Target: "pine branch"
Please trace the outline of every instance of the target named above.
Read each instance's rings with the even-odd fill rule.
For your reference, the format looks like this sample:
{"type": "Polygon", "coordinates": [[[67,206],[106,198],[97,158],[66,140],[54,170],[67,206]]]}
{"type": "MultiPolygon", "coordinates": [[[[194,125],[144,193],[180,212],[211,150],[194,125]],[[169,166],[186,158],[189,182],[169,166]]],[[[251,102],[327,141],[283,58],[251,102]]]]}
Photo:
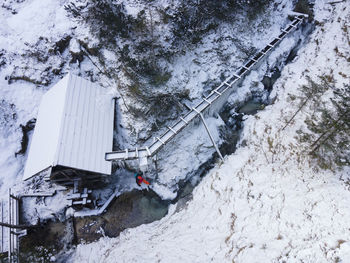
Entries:
{"type": "MultiPolygon", "coordinates": [[[[311,149],[312,148],[316,145],[318,145],[308,154],[313,154],[316,150],[330,138],[330,136],[334,134],[338,129],[333,130],[334,127],[342,120],[343,116],[342,114],[341,116],[339,116],[337,120],[334,122],[333,123],[331,127],[319,136],[317,140],[311,145],[311,149]],[[327,139],[322,140],[321,143],[318,144],[318,143],[326,134],[330,132],[331,130],[331,133],[325,138],[327,139]]],[[[345,111],[348,112],[349,110],[345,111]]]]}
{"type": "Polygon", "coordinates": [[[295,113],[289,120],[281,130],[283,131],[292,121],[301,110],[306,104],[309,100],[310,100],[311,96],[307,98],[301,105],[295,113]]]}
{"type": "Polygon", "coordinates": [[[5,227],[19,229],[37,228],[41,227],[39,226],[41,225],[16,225],[0,222],[0,226],[5,227]]]}

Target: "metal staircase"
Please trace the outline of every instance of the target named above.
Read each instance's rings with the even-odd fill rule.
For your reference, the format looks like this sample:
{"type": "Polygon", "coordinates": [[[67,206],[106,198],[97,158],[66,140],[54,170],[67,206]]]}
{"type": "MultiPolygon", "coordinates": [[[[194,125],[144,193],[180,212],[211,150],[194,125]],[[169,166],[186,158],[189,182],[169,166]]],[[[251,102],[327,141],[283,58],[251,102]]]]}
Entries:
{"type": "MultiPolygon", "coordinates": [[[[269,53],[289,34],[298,28],[308,16],[306,15],[294,12],[291,23],[283,29],[279,35],[258,52],[246,63],[242,66],[231,76],[224,81],[207,96],[202,99],[199,103],[183,116],[172,126],[168,127],[165,133],[159,137],[156,137],[154,142],[149,146],[133,149],[127,149],[119,151],[107,152],[105,155],[105,160],[110,161],[122,160],[141,159],[139,160],[146,159],[154,155],[165,145],[178,134],[199,115],[206,126],[203,116],[208,114],[211,115],[219,110],[226,101],[229,95],[238,87],[245,75],[258,66],[265,56],[269,53]]],[[[212,139],[214,146],[218,152],[220,157],[222,157],[215,144],[212,139]]],[[[209,136],[211,137],[209,130],[207,129],[209,136]]]]}

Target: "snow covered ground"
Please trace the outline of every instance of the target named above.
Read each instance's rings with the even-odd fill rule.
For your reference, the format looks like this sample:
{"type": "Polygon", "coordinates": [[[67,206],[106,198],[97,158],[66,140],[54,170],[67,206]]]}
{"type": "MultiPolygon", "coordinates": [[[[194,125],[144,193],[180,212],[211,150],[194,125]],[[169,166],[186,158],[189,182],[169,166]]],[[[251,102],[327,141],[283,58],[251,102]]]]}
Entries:
{"type": "MultiPolygon", "coordinates": [[[[97,81],[104,86],[111,86],[111,82],[85,57],[80,63],[74,63],[73,56],[81,51],[79,41],[84,41],[93,47],[96,40],[91,36],[87,27],[78,23],[67,16],[64,6],[69,1],[57,1],[53,0],[43,1],[35,0],[23,1],[5,0],[0,10],[0,14],[4,26],[0,28],[0,60],[6,63],[0,67],[0,92],[2,100],[0,116],[0,197],[4,198],[7,194],[8,189],[21,181],[26,155],[14,155],[20,150],[22,135],[20,125],[24,125],[31,119],[36,117],[40,100],[43,94],[69,71],[97,81]],[[68,36],[72,38],[65,45],[61,44],[68,36]]],[[[287,14],[292,8],[292,2],[284,0],[271,7],[242,31],[242,27],[224,24],[215,32],[210,32],[205,41],[196,48],[189,50],[185,55],[176,57],[173,66],[173,77],[164,89],[171,92],[181,88],[190,90],[192,98],[199,98],[203,92],[205,84],[212,81],[218,82],[218,76],[222,73],[228,74],[243,63],[245,56],[239,46],[260,48],[280,32],[281,28],[287,23],[287,14]]],[[[174,158],[162,163],[164,171],[176,166],[180,169],[161,174],[155,189],[165,198],[171,198],[175,196],[173,192],[179,180],[185,178],[189,172],[197,169],[201,162],[209,158],[214,150],[210,148],[201,148],[205,150],[192,162],[190,158],[184,155],[181,157],[188,162],[174,165],[174,158]],[[181,168],[186,165],[186,169],[181,168]]],[[[121,112],[118,116],[120,122],[124,128],[118,131],[124,136],[122,147],[134,146],[138,137],[138,133],[149,132],[150,128],[145,121],[136,120],[124,108],[124,104],[120,103],[121,112]]],[[[111,67],[118,67],[118,58],[109,50],[105,49],[101,51],[106,59],[106,63],[111,67]]],[[[124,174],[118,183],[127,185],[121,191],[128,190],[136,185],[128,172],[124,174]]],[[[137,1],[126,1],[127,10],[133,13],[142,4],[137,1]]],[[[216,129],[221,122],[216,120],[217,125],[212,125],[213,133],[217,133],[216,129]]],[[[241,15],[241,23],[245,23],[245,18],[241,15]]],[[[188,141],[180,141],[179,143],[188,145],[188,141]]],[[[168,155],[169,151],[164,153],[163,160],[168,155]]],[[[167,1],[158,1],[163,5],[167,1]]],[[[205,137],[204,144],[209,141],[205,137]]],[[[198,141],[192,141],[193,145],[198,141]]]]}
{"type": "MultiPolygon", "coordinates": [[[[255,116],[250,116],[245,122],[240,148],[221,165],[213,169],[194,191],[192,200],[180,211],[172,205],[169,215],[160,221],[124,231],[117,239],[104,238],[93,244],[79,245],[72,261],[81,262],[139,262],[206,262],[212,260],[216,262],[267,262],[271,261],[306,262],[350,261],[350,231],[346,219],[350,215],[349,170],[333,172],[317,170],[306,154],[306,148],[294,138],[298,129],[304,126],[304,120],[311,110],[307,106],[283,132],[279,130],[298,108],[288,94],[299,95],[298,87],[307,83],[307,75],[317,82],[318,76],[333,74],[337,86],[349,82],[350,65],[346,59],[349,55],[349,0],[332,6],[320,0],[316,2],[316,18],[318,25],[309,42],[299,53],[297,59],[283,70],[282,75],[276,84],[272,96],[277,98],[274,104],[255,116]]],[[[107,85],[96,69],[87,58],[80,65],[72,63],[65,64],[58,75],[50,74],[72,58],[70,54],[80,51],[78,40],[94,41],[84,28],[67,18],[63,6],[68,1],[44,0],[21,1],[5,0],[0,10],[3,25],[0,29],[0,63],[7,62],[0,69],[0,198],[6,197],[8,188],[21,181],[26,156],[15,156],[15,152],[19,151],[22,134],[20,125],[35,117],[42,94],[68,70],[88,76],[91,70],[94,79],[107,85]],[[51,54],[46,62],[46,51],[68,35],[73,37],[67,49],[62,53],[51,54]],[[8,76],[25,78],[8,84],[8,76]]],[[[191,90],[191,98],[201,96],[205,84],[227,70],[241,65],[243,55],[228,37],[234,35],[249,46],[259,48],[277,34],[286,21],[286,14],[292,7],[292,1],[278,0],[278,8],[263,16],[255,23],[259,28],[226,25],[219,28],[225,40],[217,47],[216,32],[209,36],[203,45],[176,59],[173,66],[173,76],[166,89],[171,91],[177,87],[191,90]],[[223,62],[217,54],[222,51],[221,58],[230,58],[223,62]]],[[[174,198],[172,186],[207,159],[214,150],[210,148],[203,127],[199,126],[190,139],[177,141],[190,153],[197,141],[203,145],[198,150],[203,152],[194,160],[179,152],[163,164],[164,175],[158,180],[157,190],[165,198],[174,198]]],[[[42,206],[40,217],[50,216],[65,206],[61,193],[55,201],[49,200],[44,204],[37,204],[34,199],[28,206],[32,208],[42,206]]],[[[130,190],[135,183],[131,173],[118,181],[127,185],[121,191],[130,190]]],[[[252,82],[261,80],[264,68],[247,78],[247,87],[252,82]]],[[[112,65],[117,59],[107,49],[102,51],[112,65]]],[[[126,127],[135,120],[124,113],[121,122],[126,127]]],[[[139,132],[150,127],[141,122],[133,128],[139,132]]],[[[212,131],[222,123],[220,119],[211,119],[212,131]]],[[[247,89],[241,89],[242,93],[230,98],[233,103],[238,97],[246,96],[247,89]]],[[[291,46],[285,45],[272,55],[288,51],[291,46]]],[[[129,129],[125,135],[125,143],[134,135],[129,129]]],[[[165,160],[173,148],[170,147],[163,157],[165,160]]]]}
{"type": "Polygon", "coordinates": [[[349,82],[349,76],[338,72],[350,72],[349,58],[349,39],[350,9],[348,1],[331,5],[319,0],[315,6],[315,19],[318,24],[306,46],[301,49],[296,59],[283,69],[281,78],[276,82],[272,96],[276,96],[276,102],[264,110],[246,120],[241,141],[241,145],[233,155],[226,157],[224,163],[214,168],[193,191],[193,199],[181,210],[176,212],[176,205],[172,206],[168,215],[160,221],[126,230],[117,238],[104,238],[97,242],[85,245],[79,245],[72,261],[77,262],[263,262],[350,262],[350,230],[349,226],[350,208],[349,170],[333,171],[317,169],[315,163],[309,159],[307,145],[302,144],[295,138],[297,129],[304,128],[304,121],[311,111],[310,106],[305,107],[285,130],[281,130],[287,120],[296,112],[299,104],[291,100],[291,95],[300,95],[299,87],[307,84],[307,75],[317,82],[319,76],[332,74],[336,80],[335,85],[341,87],[349,82]],[[335,50],[335,46],[346,56],[340,56],[335,50]]]}
{"type": "Polygon", "coordinates": [[[5,198],[8,188],[21,181],[26,156],[19,155],[15,158],[15,153],[20,150],[22,134],[21,130],[19,126],[24,125],[31,119],[36,117],[41,97],[47,88],[40,85],[36,85],[22,80],[17,81],[10,85],[8,81],[10,76],[15,72],[20,75],[22,70],[24,76],[26,76],[35,82],[45,79],[45,68],[49,65],[53,67],[61,62],[56,56],[52,56],[45,65],[37,61],[33,52],[33,45],[37,48],[37,58],[43,58],[41,50],[45,44],[41,45],[39,37],[44,36],[50,36],[47,42],[52,43],[59,40],[61,36],[70,32],[70,23],[61,15],[64,11],[58,0],[56,3],[47,1],[27,1],[23,3],[12,1],[4,1],[2,8],[0,8],[0,15],[2,18],[2,25],[0,29],[0,48],[3,52],[1,57],[6,62],[0,69],[0,74],[1,100],[14,106],[12,118],[7,120],[3,120],[3,116],[8,113],[8,108],[4,106],[1,113],[0,118],[1,125],[0,132],[0,196],[5,198]],[[42,10],[45,9],[41,16],[35,10],[42,10]],[[4,8],[4,6],[11,7],[13,11],[4,8]],[[56,32],[55,36],[49,32],[56,32]],[[11,128],[6,127],[11,124],[11,128]]]}
{"type": "MultiPolygon", "coordinates": [[[[164,199],[173,199],[177,197],[178,184],[180,180],[185,180],[204,163],[208,160],[215,150],[203,125],[200,122],[199,125],[192,125],[181,132],[179,136],[163,148],[157,156],[157,170],[156,177],[152,178],[150,174],[146,174],[154,180],[150,188],[164,199]]],[[[260,97],[264,101],[268,101],[268,95],[261,81],[265,75],[269,75],[274,68],[283,68],[286,60],[292,49],[298,45],[298,41],[305,41],[305,37],[302,34],[300,29],[290,35],[280,43],[272,53],[266,57],[259,67],[247,74],[242,84],[238,86],[237,90],[228,97],[228,103],[231,109],[235,108],[253,96],[260,97]]],[[[226,125],[219,116],[217,118],[211,117],[206,120],[213,137],[219,146],[224,140],[220,137],[220,129],[226,125]]],[[[273,29],[274,35],[278,35],[273,29]]],[[[230,115],[234,114],[232,109],[230,115]]]]}

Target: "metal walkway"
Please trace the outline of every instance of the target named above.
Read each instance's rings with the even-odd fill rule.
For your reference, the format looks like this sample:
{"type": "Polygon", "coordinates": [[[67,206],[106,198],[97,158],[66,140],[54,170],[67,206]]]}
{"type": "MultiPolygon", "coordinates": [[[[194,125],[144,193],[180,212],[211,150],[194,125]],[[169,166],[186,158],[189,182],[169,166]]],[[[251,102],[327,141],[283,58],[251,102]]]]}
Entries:
{"type": "Polygon", "coordinates": [[[194,107],[185,115],[181,117],[173,126],[169,127],[165,133],[159,137],[156,137],[154,142],[148,147],[132,149],[126,149],[121,151],[107,152],[105,155],[105,160],[110,161],[120,160],[141,159],[150,157],[154,155],[166,144],[179,133],[198,116],[202,117],[201,115],[209,112],[212,113],[218,111],[222,106],[229,96],[241,82],[243,77],[254,68],[258,66],[265,56],[269,53],[290,33],[297,29],[307,16],[307,15],[297,13],[293,13],[293,17],[292,22],[281,31],[280,35],[275,38],[262,49],[252,58],[245,64],[238,69],[235,73],[224,81],[199,103],[194,107]]]}

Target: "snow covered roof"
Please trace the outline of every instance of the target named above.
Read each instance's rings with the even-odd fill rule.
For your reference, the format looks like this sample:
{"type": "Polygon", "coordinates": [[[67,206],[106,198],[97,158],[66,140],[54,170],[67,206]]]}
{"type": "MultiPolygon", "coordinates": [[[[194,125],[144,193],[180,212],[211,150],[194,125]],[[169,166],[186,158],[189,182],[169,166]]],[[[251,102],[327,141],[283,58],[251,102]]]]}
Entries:
{"type": "Polygon", "coordinates": [[[111,96],[101,87],[80,77],[70,74],[68,74],[45,94],[42,99],[38,114],[36,123],[24,172],[23,181],[46,169],[57,165],[105,174],[111,174],[111,163],[104,160],[105,152],[112,151],[113,135],[114,101],[111,96]]]}

